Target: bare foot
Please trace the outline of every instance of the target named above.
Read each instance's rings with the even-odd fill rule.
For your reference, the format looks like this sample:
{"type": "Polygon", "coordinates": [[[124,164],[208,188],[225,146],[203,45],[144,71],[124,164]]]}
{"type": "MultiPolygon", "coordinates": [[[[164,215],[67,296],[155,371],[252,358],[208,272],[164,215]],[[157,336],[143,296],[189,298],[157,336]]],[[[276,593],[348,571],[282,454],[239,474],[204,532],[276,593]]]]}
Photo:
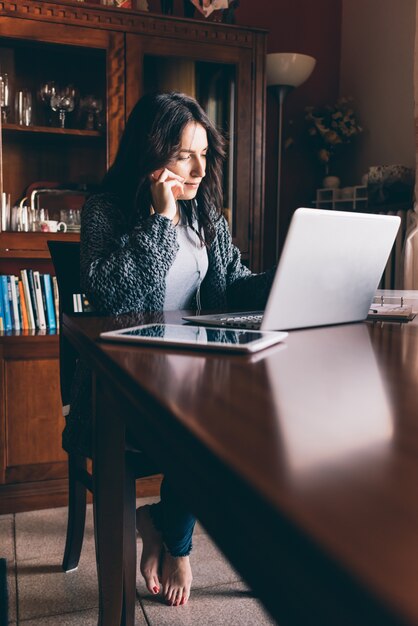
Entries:
{"type": "Polygon", "coordinates": [[[161,535],[155,528],[153,524],[149,509],[149,504],[137,509],[136,514],[136,524],[137,530],[143,542],[143,547],[140,565],[140,570],[145,580],[147,588],[151,593],[156,594],[160,591],[160,583],[158,573],[163,544],[161,535]]]}
{"type": "Polygon", "coordinates": [[[185,605],[189,599],[192,580],[192,573],[190,564],[190,560],[188,556],[178,557],[174,557],[165,551],[163,556],[162,573],[162,589],[164,597],[167,603],[172,606],[185,605]]]}

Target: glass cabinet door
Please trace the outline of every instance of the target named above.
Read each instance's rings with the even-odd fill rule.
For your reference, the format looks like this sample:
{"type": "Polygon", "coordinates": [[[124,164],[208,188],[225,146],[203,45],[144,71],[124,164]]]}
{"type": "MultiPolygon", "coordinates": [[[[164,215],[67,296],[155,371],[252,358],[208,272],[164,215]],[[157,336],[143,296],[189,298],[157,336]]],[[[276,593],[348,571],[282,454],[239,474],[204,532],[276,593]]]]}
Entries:
{"type": "Polygon", "coordinates": [[[92,187],[100,183],[109,162],[113,157],[125,122],[124,107],[124,67],[118,68],[116,53],[123,57],[124,49],[123,35],[106,31],[92,32],[83,28],[66,26],[65,31],[52,24],[43,24],[41,30],[33,26],[33,32],[28,28],[20,28],[19,20],[3,19],[8,23],[0,39],[0,73],[3,79],[7,77],[9,95],[7,107],[2,107],[4,166],[4,190],[10,194],[12,204],[17,204],[32,187],[51,187],[55,184],[92,187]],[[118,101],[108,95],[114,84],[122,85],[118,101]],[[87,70],[80,72],[81,66],[87,70]]]}
{"type": "Polygon", "coordinates": [[[227,156],[224,167],[224,201],[221,209],[227,220],[235,243],[240,248],[244,261],[250,262],[250,249],[249,226],[253,173],[252,128],[251,50],[220,45],[205,45],[193,42],[167,40],[162,37],[152,37],[127,35],[127,114],[131,110],[138,98],[145,93],[155,90],[166,91],[181,91],[196,98],[205,110],[210,118],[223,133],[227,141],[227,156]]]}

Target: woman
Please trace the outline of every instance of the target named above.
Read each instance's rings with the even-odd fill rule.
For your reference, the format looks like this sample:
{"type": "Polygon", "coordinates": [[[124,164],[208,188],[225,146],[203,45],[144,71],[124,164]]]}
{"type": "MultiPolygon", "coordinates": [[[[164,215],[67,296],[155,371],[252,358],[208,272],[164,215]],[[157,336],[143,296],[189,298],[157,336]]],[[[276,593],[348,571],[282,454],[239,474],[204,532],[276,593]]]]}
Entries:
{"type": "MultiPolygon", "coordinates": [[[[133,109],[126,126],[115,161],[103,180],[103,193],[90,197],[83,209],[81,229],[81,275],[84,292],[96,310],[109,314],[186,309],[195,308],[222,309],[228,306],[258,309],[264,307],[273,274],[254,275],[241,263],[239,250],[233,245],[226,221],[220,214],[222,203],[222,183],[221,176],[224,147],[223,139],[195,100],[182,93],[145,95],[133,109]]],[[[159,593],[161,584],[164,597],[170,605],[185,604],[189,598],[192,578],[189,557],[195,520],[165,475],[161,489],[161,501],[157,504],[139,508],[137,512],[137,529],[143,540],[141,570],[150,593],[159,593]]],[[[85,385],[86,373],[79,371],[75,383],[76,393],[63,437],[64,447],[85,450],[90,433],[89,417],[81,386],[85,385]]]]}

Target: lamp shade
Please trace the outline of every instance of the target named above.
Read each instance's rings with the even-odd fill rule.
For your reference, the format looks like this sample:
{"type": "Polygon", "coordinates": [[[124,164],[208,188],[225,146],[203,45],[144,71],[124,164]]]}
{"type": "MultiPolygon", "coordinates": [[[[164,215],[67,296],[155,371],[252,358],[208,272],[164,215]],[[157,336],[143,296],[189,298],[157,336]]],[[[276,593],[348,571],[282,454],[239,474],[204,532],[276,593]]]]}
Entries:
{"type": "Polygon", "coordinates": [[[291,87],[297,87],[307,80],[311,74],[316,64],[316,59],[308,55],[296,53],[272,53],[267,55],[267,85],[287,85],[291,87]]]}

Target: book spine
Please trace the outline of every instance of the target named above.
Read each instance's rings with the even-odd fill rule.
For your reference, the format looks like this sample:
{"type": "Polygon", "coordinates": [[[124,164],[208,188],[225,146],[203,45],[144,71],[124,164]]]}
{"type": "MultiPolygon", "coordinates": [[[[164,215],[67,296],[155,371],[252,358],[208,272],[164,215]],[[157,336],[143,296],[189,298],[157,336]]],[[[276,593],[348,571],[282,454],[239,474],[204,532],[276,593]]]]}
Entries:
{"type": "Polygon", "coordinates": [[[33,312],[34,313],[35,327],[36,329],[40,329],[40,325],[38,308],[36,295],[35,292],[35,286],[34,281],[33,270],[29,269],[27,272],[29,288],[33,312]]]}
{"type": "Polygon", "coordinates": [[[31,298],[29,286],[27,270],[22,268],[21,274],[25,299],[28,319],[28,329],[35,329],[35,321],[33,308],[31,298]]]}
{"type": "Polygon", "coordinates": [[[22,317],[22,329],[26,329],[25,330],[29,329],[29,323],[27,309],[25,296],[24,293],[23,282],[20,278],[17,283],[19,292],[22,317]]]}
{"type": "Polygon", "coordinates": [[[59,298],[58,283],[56,277],[57,276],[52,276],[52,280],[54,299],[55,314],[56,320],[56,326],[58,330],[60,326],[59,309],[59,298]]]}
{"type": "Polygon", "coordinates": [[[40,274],[38,270],[33,270],[33,275],[35,290],[35,294],[37,306],[39,321],[39,330],[46,330],[46,323],[42,292],[40,280],[40,274]]]}
{"type": "Polygon", "coordinates": [[[46,327],[48,327],[48,320],[47,315],[46,300],[45,289],[43,277],[43,274],[39,273],[39,282],[41,290],[42,297],[42,301],[46,327]]]}
{"type": "Polygon", "coordinates": [[[1,275],[2,289],[3,302],[4,314],[4,327],[6,331],[12,330],[12,323],[10,307],[8,293],[8,283],[6,275],[1,275]]]}
{"type": "Polygon", "coordinates": [[[0,280],[0,331],[6,330],[5,329],[5,324],[4,307],[3,300],[2,287],[2,283],[0,280]]]}
{"type": "Polygon", "coordinates": [[[20,299],[19,282],[18,277],[16,276],[12,276],[12,281],[14,281],[15,289],[17,304],[17,313],[20,327],[19,330],[23,329],[23,321],[22,308],[20,299]]]}
{"type": "Polygon", "coordinates": [[[8,286],[10,307],[12,315],[12,329],[19,331],[20,329],[20,323],[18,311],[17,299],[15,281],[13,275],[8,275],[8,286]]]}
{"type": "Polygon", "coordinates": [[[50,330],[56,330],[56,323],[53,298],[51,280],[51,276],[48,274],[44,274],[43,277],[44,289],[46,305],[47,316],[48,326],[50,330]]]}

